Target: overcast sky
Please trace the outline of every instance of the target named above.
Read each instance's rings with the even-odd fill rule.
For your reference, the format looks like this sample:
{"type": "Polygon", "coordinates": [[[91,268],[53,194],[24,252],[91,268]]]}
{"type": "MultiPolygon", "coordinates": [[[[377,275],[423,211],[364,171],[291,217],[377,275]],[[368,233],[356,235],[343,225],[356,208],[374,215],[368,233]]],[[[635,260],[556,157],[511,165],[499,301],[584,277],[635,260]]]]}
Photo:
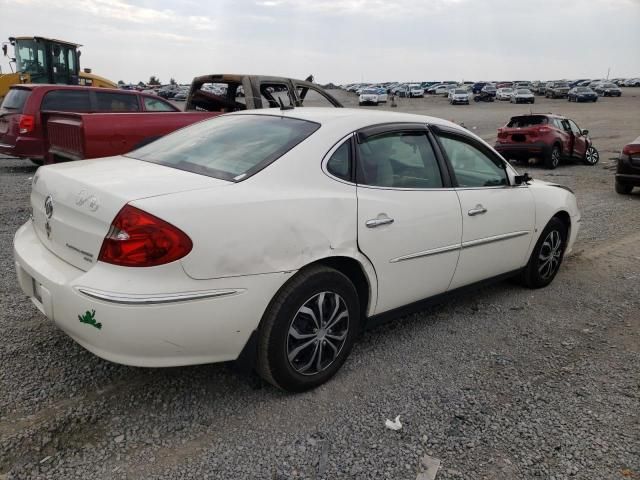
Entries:
{"type": "MultiPolygon", "coordinates": [[[[319,83],[336,82],[411,80],[439,80],[603,78],[611,67],[611,78],[640,76],[640,0],[234,0],[198,1],[186,0],[0,0],[0,33],[3,41],[9,36],[30,35],[49,36],[83,44],[81,65],[114,81],[138,82],[156,74],[165,83],[173,76],[178,82],[187,83],[195,76],[208,73],[257,73],[304,78],[312,72],[319,83]]],[[[7,61],[2,59],[2,72],[8,71],[7,61]]]]}

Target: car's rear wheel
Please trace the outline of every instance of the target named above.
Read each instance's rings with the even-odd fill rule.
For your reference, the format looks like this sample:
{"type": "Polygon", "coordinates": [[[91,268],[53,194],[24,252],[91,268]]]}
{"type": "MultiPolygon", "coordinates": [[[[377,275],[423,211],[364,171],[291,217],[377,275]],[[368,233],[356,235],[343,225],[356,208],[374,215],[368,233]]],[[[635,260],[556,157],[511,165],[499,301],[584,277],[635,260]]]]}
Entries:
{"type": "Polygon", "coordinates": [[[324,266],[314,266],[301,271],[280,290],[266,311],[260,330],[257,370],[264,379],[283,390],[298,392],[315,388],[328,380],[338,371],[351,351],[360,323],[358,294],[352,282],[342,273],[324,266]]]}
{"type": "Polygon", "coordinates": [[[552,282],[556,275],[562,262],[567,240],[567,227],[559,218],[553,217],[546,226],[539,238],[533,250],[529,260],[521,275],[521,280],[524,285],[530,288],[539,288],[547,286],[552,282]]]}
{"type": "Polygon", "coordinates": [[[599,160],[599,153],[595,147],[591,146],[589,146],[586,151],[585,154],[583,161],[586,165],[588,165],[592,166],[597,164],[599,160]]]}
{"type": "Polygon", "coordinates": [[[627,195],[631,193],[633,189],[633,185],[622,183],[616,179],[615,184],[615,190],[618,194],[622,194],[627,195]]]}
{"type": "Polygon", "coordinates": [[[545,161],[545,166],[549,169],[555,169],[559,165],[561,157],[561,149],[559,145],[555,144],[552,149],[545,161]]]}

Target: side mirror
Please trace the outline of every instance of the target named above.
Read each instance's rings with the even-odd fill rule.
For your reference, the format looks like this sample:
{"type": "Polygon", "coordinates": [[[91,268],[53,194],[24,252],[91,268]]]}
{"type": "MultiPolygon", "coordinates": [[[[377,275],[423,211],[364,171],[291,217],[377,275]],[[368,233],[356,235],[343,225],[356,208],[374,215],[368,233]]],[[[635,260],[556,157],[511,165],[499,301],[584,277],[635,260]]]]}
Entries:
{"type": "Polygon", "coordinates": [[[528,184],[532,179],[533,178],[529,176],[529,174],[525,172],[523,175],[519,175],[515,176],[514,180],[516,185],[528,184]]]}
{"type": "Polygon", "coordinates": [[[3,44],[2,47],[2,49],[4,56],[8,56],[8,49],[7,44],[3,44]]]}
{"type": "Polygon", "coordinates": [[[587,136],[589,132],[589,130],[585,129],[586,130],[582,130],[582,132],[581,132],[583,136],[587,136]]]}

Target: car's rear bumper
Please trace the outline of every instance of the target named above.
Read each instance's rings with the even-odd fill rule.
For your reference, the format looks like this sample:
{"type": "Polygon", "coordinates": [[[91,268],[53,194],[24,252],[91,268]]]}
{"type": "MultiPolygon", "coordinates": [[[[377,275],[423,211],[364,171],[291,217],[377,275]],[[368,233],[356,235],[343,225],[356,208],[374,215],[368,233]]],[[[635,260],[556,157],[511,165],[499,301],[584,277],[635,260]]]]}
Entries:
{"type": "Polygon", "coordinates": [[[510,143],[496,143],[494,147],[501,155],[508,159],[526,159],[534,157],[539,158],[544,158],[549,155],[551,151],[551,147],[544,143],[524,143],[520,144],[510,143]]]}
{"type": "Polygon", "coordinates": [[[32,138],[18,137],[14,143],[8,143],[5,141],[0,141],[0,153],[3,154],[16,157],[29,158],[41,160],[44,159],[45,155],[42,140],[37,138],[32,138]]]}
{"type": "Polygon", "coordinates": [[[86,349],[107,360],[128,365],[148,367],[164,367],[235,360],[256,328],[271,298],[293,273],[279,273],[208,280],[192,280],[184,272],[179,261],[159,267],[141,268],[119,267],[98,262],[86,273],[65,262],[48,250],[38,238],[30,221],[17,230],[14,240],[14,254],[16,270],[20,287],[42,313],[86,349]]]}

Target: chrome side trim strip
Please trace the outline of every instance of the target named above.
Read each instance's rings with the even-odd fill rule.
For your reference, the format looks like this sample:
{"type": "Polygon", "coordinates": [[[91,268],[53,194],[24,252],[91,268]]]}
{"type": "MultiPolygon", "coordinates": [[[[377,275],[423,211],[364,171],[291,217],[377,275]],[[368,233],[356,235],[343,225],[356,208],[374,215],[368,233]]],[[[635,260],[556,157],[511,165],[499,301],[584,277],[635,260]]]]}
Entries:
{"type": "Polygon", "coordinates": [[[132,305],[149,305],[162,304],[185,301],[206,299],[232,295],[242,293],[246,289],[228,289],[162,294],[134,294],[107,292],[86,287],[77,287],[76,290],[89,297],[112,303],[132,305]]]}
{"type": "Polygon", "coordinates": [[[529,231],[516,231],[518,232],[513,232],[479,239],[465,242],[462,243],[462,248],[469,248],[477,246],[501,241],[526,235],[530,233],[529,231]]]}
{"type": "Polygon", "coordinates": [[[447,246],[414,253],[399,257],[394,258],[389,261],[391,263],[395,263],[407,260],[445,253],[453,251],[501,241],[526,235],[530,233],[529,231],[516,231],[518,232],[513,232],[475,240],[464,242],[461,244],[447,246]]]}
{"type": "Polygon", "coordinates": [[[452,245],[428,250],[419,252],[395,258],[390,260],[390,263],[395,263],[407,260],[429,256],[448,252],[458,250],[462,247],[459,243],[455,245],[452,245]]]}

